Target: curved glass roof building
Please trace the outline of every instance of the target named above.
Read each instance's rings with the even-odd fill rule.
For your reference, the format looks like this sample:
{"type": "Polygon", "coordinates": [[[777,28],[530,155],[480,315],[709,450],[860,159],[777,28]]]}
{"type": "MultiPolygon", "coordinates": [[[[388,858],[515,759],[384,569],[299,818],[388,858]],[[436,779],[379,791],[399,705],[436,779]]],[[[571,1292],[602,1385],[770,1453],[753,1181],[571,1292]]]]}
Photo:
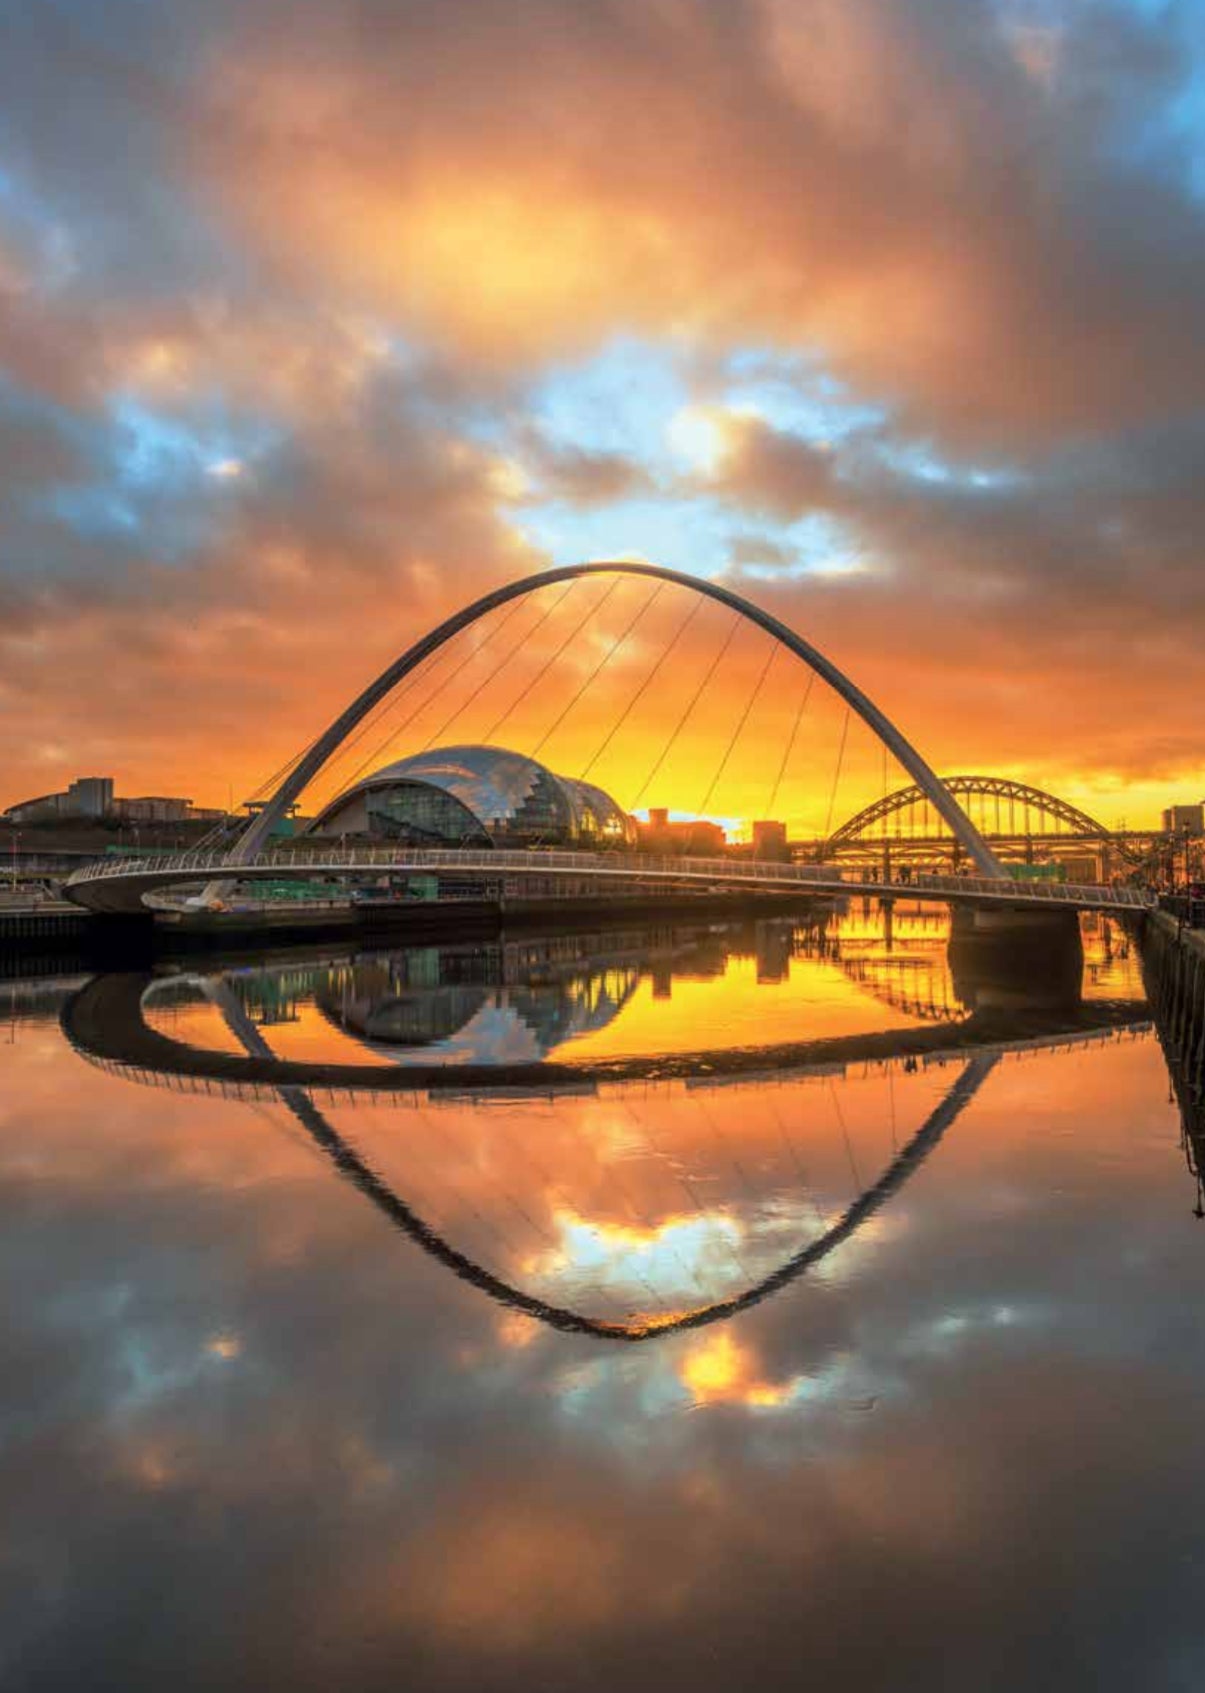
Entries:
{"type": "Polygon", "coordinates": [[[415,846],[480,846],[533,843],[593,846],[633,844],[635,827],[619,805],[603,789],[576,779],[559,776],[532,758],[504,748],[480,745],[462,745],[432,749],[386,765],[337,796],[314,820],[313,831],[402,841],[415,846]]]}

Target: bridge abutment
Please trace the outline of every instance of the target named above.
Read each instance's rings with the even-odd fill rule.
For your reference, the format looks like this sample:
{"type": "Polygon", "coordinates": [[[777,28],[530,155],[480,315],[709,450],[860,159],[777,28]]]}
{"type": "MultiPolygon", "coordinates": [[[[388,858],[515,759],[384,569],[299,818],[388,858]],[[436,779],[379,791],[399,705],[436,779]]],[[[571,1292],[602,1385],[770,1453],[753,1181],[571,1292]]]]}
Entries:
{"type": "Polygon", "coordinates": [[[974,907],[954,906],[952,912],[949,960],[956,993],[975,1010],[1018,1006],[1071,1007],[1080,1003],[1084,956],[1078,913],[1073,909],[1047,910],[1002,905],[974,907]]]}

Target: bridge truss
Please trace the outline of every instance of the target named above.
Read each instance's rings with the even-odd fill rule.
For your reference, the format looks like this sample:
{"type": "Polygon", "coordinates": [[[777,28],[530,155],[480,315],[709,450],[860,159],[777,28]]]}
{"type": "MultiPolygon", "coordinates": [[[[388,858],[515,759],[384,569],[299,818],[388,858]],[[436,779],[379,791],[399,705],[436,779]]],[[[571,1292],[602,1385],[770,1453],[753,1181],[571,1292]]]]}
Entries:
{"type": "MultiPolygon", "coordinates": [[[[1003,777],[963,773],[941,778],[944,786],[984,836],[1001,862],[1039,862],[1061,856],[1094,860],[1101,879],[1120,869],[1131,868],[1147,858],[1155,838],[1149,831],[1115,831],[1062,798],[1028,784],[1003,777]]],[[[815,856],[851,864],[938,865],[957,867],[963,856],[960,844],[917,784],[890,792],[859,811],[813,849],[815,856]]]]}

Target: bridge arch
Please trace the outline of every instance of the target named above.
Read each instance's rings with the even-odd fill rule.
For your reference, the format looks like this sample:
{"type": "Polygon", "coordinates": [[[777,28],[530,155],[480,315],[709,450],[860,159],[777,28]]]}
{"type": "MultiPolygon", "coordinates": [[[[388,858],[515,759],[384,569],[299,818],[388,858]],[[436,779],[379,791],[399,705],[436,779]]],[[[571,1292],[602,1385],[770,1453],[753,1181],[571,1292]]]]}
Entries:
{"type": "Polygon", "coordinates": [[[911,775],[917,787],[942,816],[982,875],[999,878],[1005,874],[984,837],[913,745],[871,700],[823,653],[771,613],[719,583],[646,562],[619,560],[564,565],[514,581],[487,593],[451,616],[401,654],[322,732],[232,848],[228,861],[234,865],[253,857],[292,804],[369,712],[417,667],[459,633],[503,605],[549,585],[588,575],[609,573],[644,577],[681,587],[722,604],[772,636],[824,680],[871,729],[911,775]]]}
{"type": "MultiPolygon", "coordinates": [[[[1024,807],[1054,820],[1072,834],[1106,839],[1111,833],[1103,824],[1069,803],[1043,790],[1006,778],[978,775],[955,775],[941,778],[944,789],[956,798],[984,797],[1024,807]]],[[[876,826],[931,797],[921,784],[917,783],[881,797],[848,819],[829,838],[830,847],[870,836],[876,826]]]]}

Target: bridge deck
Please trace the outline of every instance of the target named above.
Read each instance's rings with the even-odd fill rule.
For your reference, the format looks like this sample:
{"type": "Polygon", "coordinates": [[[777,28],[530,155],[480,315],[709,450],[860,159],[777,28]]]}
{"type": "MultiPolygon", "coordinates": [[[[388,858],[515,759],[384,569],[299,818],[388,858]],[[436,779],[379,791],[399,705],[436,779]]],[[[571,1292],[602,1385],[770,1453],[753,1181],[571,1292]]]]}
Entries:
{"type": "Polygon", "coordinates": [[[286,880],[390,874],[440,874],[487,881],[577,877],[603,883],[793,891],[821,895],[860,894],[979,904],[1125,912],[1150,908],[1155,898],[1139,889],[1085,884],[1040,883],[974,876],[913,875],[907,883],[884,881],[881,877],[844,874],[834,866],[602,852],[491,849],[422,849],[356,846],[307,852],[294,849],[263,852],[239,863],[223,852],[199,851],[154,855],[134,861],[96,862],[73,873],[63,886],[67,898],[99,913],[143,911],[146,894],[190,882],[286,880]]]}

